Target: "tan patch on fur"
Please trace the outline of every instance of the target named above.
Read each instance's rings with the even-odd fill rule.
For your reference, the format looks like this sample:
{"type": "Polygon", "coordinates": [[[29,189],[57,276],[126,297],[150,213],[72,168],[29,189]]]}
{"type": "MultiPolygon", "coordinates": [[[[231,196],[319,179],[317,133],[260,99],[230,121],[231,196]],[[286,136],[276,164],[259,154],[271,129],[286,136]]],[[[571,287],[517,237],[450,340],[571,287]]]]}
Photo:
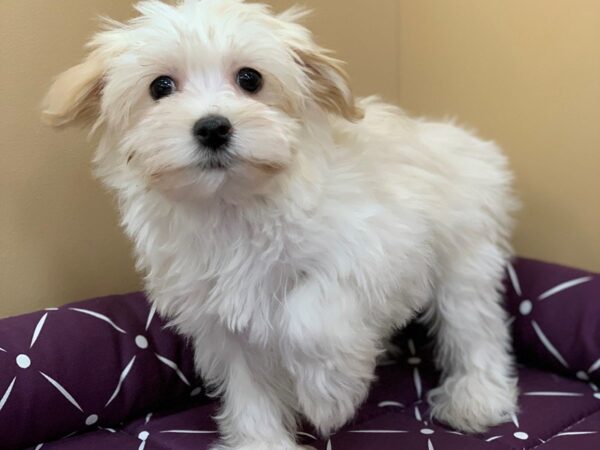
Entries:
{"type": "Polygon", "coordinates": [[[47,124],[55,127],[59,127],[67,125],[74,121],[89,122],[97,117],[98,113],[100,97],[103,86],[104,65],[100,58],[92,53],[84,62],[67,70],[58,77],[50,89],[43,102],[42,120],[47,124]]]}
{"type": "Polygon", "coordinates": [[[257,169],[270,175],[275,175],[281,173],[285,169],[285,165],[277,163],[264,161],[247,161],[251,166],[257,169]]]}
{"type": "Polygon", "coordinates": [[[149,174],[147,180],[146,178],[146,183],[150,186],[160,187],[167,188],[176,186],[180,184],[184,185],[186,180],[183,179],[188,168],[163,168],[165,169],[157,170],[149,174]]]}
{"type": "Polygon", "coordinates": [[[184,168],[164,168],[164,169],[154,171],[154,172],[150,173],[149,178],[152,182],[158,181],[163,178],[170,176],[178,175],[179,173],[183,172],[184,168]]]}
{"type": "Polygon", "coordinates": [[[340,115],[350,121],[357,121],[364,118],[364,111],[356,105],[353,95],[349,86],[349,79],[348,75],[342,66],[342,62],[326,54],[325,50],[318,49],[312,52],[302,51],[297,51],[296,54],[313,82],[315,87],[314,95],[317,102],[327,110],[340,115]]]}
{"type": "Polygon", "coordinates": [[[294,100],[286,91],[282,89],[280,99],[279,97],[280,102],[265,102],[265,105],[275,108],[279,109],[287,114],[288,116],[296,118],[300,118],[299,113],[295,107],[294,100]]]}

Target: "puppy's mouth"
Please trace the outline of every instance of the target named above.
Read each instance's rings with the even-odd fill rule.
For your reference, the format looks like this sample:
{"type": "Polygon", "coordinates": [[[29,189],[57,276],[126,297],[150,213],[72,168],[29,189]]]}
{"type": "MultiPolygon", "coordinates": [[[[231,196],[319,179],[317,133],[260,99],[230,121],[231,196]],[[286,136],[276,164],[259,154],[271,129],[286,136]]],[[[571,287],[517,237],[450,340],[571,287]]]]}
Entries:
{"type": "Polygon", "coordinates": [[[207,170],[224,171],[230,168],[232,163],[219,160],[211,160],[209,161],[200,163],[198,166],[201,170],[207,170]]]}
{"type": "Polygon", "coordinates": [[[236,159],[226,147],[217,150],[203,149],[200,150],[202,154],[202,159],[197,166],[202,170],[218,170],[220,171],[229,169],[236,163],[236,159]]]}
{"type": "Polygon", "coordinates": [[[150,176],[151,184],[179,185],[180,187],[187,184],[192,184],[197,181],[198,172],[215,173],[226,173],[237,168],[244,167],[251,167],[267,175],[276,175],[287,169],[285,164],[272,161],[257,159],[240,157],[226,150],[217,153],[207,151],[201,148],[202,156],[201,160],[189,165],[177,167],[166,167],[160,170],[153,172],[150,176]]]}

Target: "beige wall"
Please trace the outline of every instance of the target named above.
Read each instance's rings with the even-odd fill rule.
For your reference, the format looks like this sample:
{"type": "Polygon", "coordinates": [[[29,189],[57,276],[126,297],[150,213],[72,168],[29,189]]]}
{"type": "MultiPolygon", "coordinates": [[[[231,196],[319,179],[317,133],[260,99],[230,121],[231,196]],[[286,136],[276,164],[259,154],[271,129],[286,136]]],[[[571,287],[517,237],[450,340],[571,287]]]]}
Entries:
{"type": "MultiPolygon", "coordinates": [[[[515,242],[521,254],[600,270],[600,53],[600,3],[594,0],[554,1],[480,0],[308,0],[304,2],[316,10],[310,23],[322,43],[332,48],[346,61],[358,94],[378,93],[400,104],[413,114],[435,117],[453,116],[479,130],[482,136],[499,141],[508,151],[518,177],[518,187],[525,204],[515,242]]],[[[0,198],[0,316],[28,311],[85,297],[135,289],[140,284],[132,268],[129,245],[120,233],[112,200],[88,174],[92,143],[86,143],[85,134],[74,129],[57,133],[38,124],[38,104],[52,76],[81,59],[82,44],[95,28],[92,18],[99,13],[125,19],[132,11],[128,0],[0,0],[0,8],[0,198]]],[[[287,0],[272,0],[277,9],[293,3],[287,0]]]]}
{"type": "Polygon", "coordinates": [[[127,16],[131,2],[120,0],[0,0],[0,302],[0,316],[28,311],[96,295],[135,289],[137,285],[127,242],[120,232],[112,201],[90,176],[91,143],[86,142],[86,134],[77,130],[68,130],[58,133],[40,125],[38,106],[51,78],[80,59],[83,54],[82,45],[96,25],[92,19],[99,14],[109,14],[118,18],[127,16]]]}
{"type": "Polygon", "coordinates": [[[398,43],[400,67],[398,73],[399,100],[410,112],[438,117],[452,115],[477,128],[482,136],[498,141],[507,151],[517,175],[519,191],[524,205],[515,239],[516,248],[521,254],[588,268],[600,271],[600,3],[596,0],[418,0],[401,0],[398,43]]]}

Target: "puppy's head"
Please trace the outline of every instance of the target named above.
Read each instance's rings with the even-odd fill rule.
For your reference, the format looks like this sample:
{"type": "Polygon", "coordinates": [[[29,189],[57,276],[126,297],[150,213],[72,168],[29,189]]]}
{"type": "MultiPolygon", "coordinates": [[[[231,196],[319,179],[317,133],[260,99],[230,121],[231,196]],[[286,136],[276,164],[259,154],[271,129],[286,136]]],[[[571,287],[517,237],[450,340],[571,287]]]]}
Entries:
{"type": "Polygon", "coordinates": [[[293,162],[299,147],[296,142],[303,127],[308,123],[318,126],[325,114],[337,114],[349,120],[357,120],[361,113],[355,105],[345,74],[337,60],[315,44],[309,31],[296,22],[306,14],[297,8],[275,16],[265,5],[245,3],[241,0],[184,0],[173,6],[154,0],[147,0],[136,5],[139,16],[125,24],[108,21],[106,29],[95,36],[89,45],[90,52],[84,61],[59,76],[46,97],[43,116],[50,125],[61,126],[77,122],[102,128],[106,139],[111,142],[98,158],[102,171],[107,177],[118,173],[152,188],[167,190],[192,190],[194,194],[213,195],[220,189],[230,185],[248,191],[286,170],[293,162]]]}

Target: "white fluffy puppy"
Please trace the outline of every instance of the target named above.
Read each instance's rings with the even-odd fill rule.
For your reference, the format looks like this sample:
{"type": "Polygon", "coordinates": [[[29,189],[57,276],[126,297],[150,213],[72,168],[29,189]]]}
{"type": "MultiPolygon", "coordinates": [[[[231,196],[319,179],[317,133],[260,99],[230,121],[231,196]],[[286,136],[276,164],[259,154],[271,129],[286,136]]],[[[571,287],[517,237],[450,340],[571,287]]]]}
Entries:
{"type": "Polygon", "coordinates": [[[305,14],[298,8],[274,15],[267,6],[235,0],[183,0],[174,6],[151,0],[137,4],[140,16],[124,24],[111,22],[89,43],[89,57],[57,78],[46,99],[44,117],[53,126],[84,121],[100,131],[102,137],[95,160],[98,175],[118,196],[124,229],[134,242],[139,269],[145,272],[147,291],[160,313],[195,343],[197,370],[223,396],[223,407],[218,419],[223,438],[218,448],[244,450],[298,450],[294,437],[297,418],[302,414],[326,436],[349,420],[366,395],[386,339],[422,311],[436,335],[438,365],[443,374],[442,384],[428,395],[434,416],[461,430],[477,431],[506,420],[516,407],[516,384],[511,360],[509,335],[500,301],[501,281],[510,250],[511,213],[515,206],[506,159],[494,144],[485,142],[450,124],[417,121],[375,98],[354,100],[339,62],[314,43],[309,31],[297,22],[305,14]]]}

